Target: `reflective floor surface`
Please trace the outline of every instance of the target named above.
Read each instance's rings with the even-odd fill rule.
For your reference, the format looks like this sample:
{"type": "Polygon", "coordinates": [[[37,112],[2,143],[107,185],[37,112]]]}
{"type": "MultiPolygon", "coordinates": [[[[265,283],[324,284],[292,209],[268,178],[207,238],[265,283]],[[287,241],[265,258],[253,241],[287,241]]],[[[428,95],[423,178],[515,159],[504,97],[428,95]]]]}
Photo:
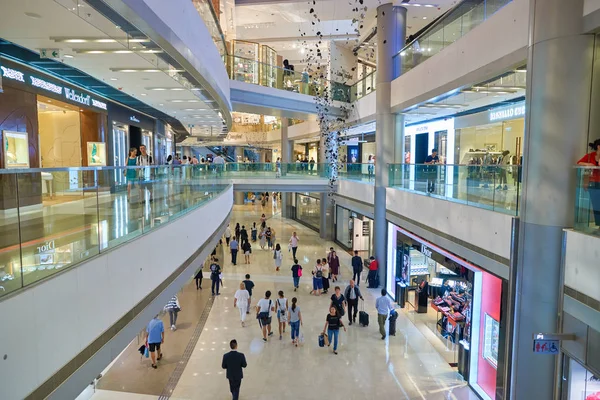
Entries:
{"type": "MultiPolygon", "coordinates": [[[[243,264],[243,256],[234,267],[227,253],[224,262],[224,288],[215,300],[205,325],[186,366],[170,396],[174,399],[227,399],[231,397],[221,362],[222,356],[228,349],[228,340],[237,339],[240,351],[246,354],[248,363],[241,389],[240,399],[311,399],[322,397],[337,399],[363,399],[373,397],[401,399],[451,399],[464,400],[477,398],[457,372],[439,352],[444,346],[434,334],[427,335],[426,321],[422,322],[409,310],[401,310],[397,323],[397,334],[383,341],[378,333],[376,313],[374,306],[377,290],[364,289],[365,307],[370,315],[370,327],[348,326],[348,332],[341,332],[339,354],[335,356],[329,348],[318,348],[317,337],[323,328],[331,293],[318,297],[309,295],[311,281],[309,271],[317,258],[325,257],[329,247],[338,248],[334,243],[321,240],[317,233],[293,221],[281,218],[276,209],[266,223],[273,227],[284,251],[282,270],[276,273],[272,252],[261,248],[254,242],[250,265],[243,264]],[[269,289],[274,293],[282,289],[288,299],[296,296],[303,315],[305,343],[297,348],[292,346],[288,328],[280,341],[277,331],[267,344],[262,341],[257,321],[250,314],[245,328],[241,327],[239,311],[233,308],[233,295],[245,273],[250,273],[256,285],[252,305],[269,289]],[[300,239],[298,254],[301,264],[306,268],[298,292],[293,292],[291,273],[292,257],[286,247],[293,230],[297,232],[300,239]]],[[[209,281],[205,272],[204,291],[197,296],[193,282],[183,290],[181,320],[185,323],[176,332],[166,331],[165,346],[165,362],[152,371],[149,361],[126,350],[105,375],[107,379],[118,370],[118,377],[99,381],[100,390],[91,397],[95,400],[114,399],[143,399],[147,397],[132,397],[133,382],[144,383],[154,389],[137,393],[159,395],[157,382],[165,382],[172,374],[171,362],[176,352],[187,345],[190,334],[200,317],[196,302],[202,304],[209,281]]],[[[247,225],[259,220],[262,210],[257,206],[235,206],[232,221],[247,225]]],[[[339,286],[345,287],[349,278],[350,255],[339,250],[342,272],[339,286]]],[[[139,345],[135,340],[130,347],[136,350],[139,345]]]]}

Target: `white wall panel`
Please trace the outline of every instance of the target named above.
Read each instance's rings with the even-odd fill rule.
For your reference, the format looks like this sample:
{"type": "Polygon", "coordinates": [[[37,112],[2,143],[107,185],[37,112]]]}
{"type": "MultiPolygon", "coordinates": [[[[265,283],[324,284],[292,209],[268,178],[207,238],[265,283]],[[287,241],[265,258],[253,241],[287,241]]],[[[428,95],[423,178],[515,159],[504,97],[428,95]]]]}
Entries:
{"type": "Polygon", "coordinates": [[[232,208],[233,192],[231,187],[198,209],[177,220],[54,277],[38,284],[0,302],[0,314],[2,318],[2,327],[0,331],[0,396],[3,400],[21,399],[41,384],[80,352],[160,284],[192,255],[195,251],[213,236],[215,230],[222,224],[232,208]],[[7,360],[1,359],[6,354],[7,360]]]}
{"type": "Polygon", "coordinates": [[[338,189],[336,194],[340,196],[347,197],[354,200],[374,205],[374,185],[357,181],[348,180],[342,179],[338,179],[338,189]]]}
{"type": "Polygon", "coordinates": [[[483,23],[437,54],[393,81],[391,106],[395,112],[468,84],[474,84],[493,77],[527,59],[529,15],[529,0],[514,0],[483,23]]]}
{"type": "Polygon", "coordinates": [[[565,277],[564,284],[595,299],[600,301],[600,269],[598,266],[598,262],[600,255],[600,238],[569,230],[568,229],[566,237],[565,272],[565,277]]]}
{"type": "Polygon", "coordinates": [[[441,232],[505,258],[510,259],[510,245],[512,225],[512,217],[504,214],[435,198],[406,191],[387,188],[387,210],[432,228],[441,232]]]}

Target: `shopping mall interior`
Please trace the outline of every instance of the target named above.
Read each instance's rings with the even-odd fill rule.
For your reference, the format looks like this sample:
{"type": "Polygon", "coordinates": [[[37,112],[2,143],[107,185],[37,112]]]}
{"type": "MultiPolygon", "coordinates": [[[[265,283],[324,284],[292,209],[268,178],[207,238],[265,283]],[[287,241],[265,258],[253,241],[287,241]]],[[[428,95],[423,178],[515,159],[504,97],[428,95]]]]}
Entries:
{"type": "Polygon", "coordinates": [[[278,1],[274,0],[3,0],[0,15],[0,250],[0,396],[1,400],[290,399],[363,399],[374,396],[418,400],[600,400],[600,269],[596,267],[600,242],[600,84],[600,0],[349,0],[278,1]]]}

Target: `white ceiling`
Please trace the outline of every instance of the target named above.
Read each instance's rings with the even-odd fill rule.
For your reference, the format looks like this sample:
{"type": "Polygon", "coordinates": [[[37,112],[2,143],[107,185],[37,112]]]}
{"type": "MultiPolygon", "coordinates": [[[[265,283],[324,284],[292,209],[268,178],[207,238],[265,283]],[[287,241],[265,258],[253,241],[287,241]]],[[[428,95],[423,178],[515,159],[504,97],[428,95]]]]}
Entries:
{"type": "MultiPolygon", "coordinates": [[[[357,26],[351,20],[358,17],[357,13],[352,11],[353,8],[360,6],[356,0],[318,0],[314,5],[312,1],[290,2],[275,4],[262,4],[263,0],[256,0],[252,5],[236,5],[234,15],[235,37],[239,39],[253,41],[268,45],[275,49],[283,58],[287,58],[293,63],[297,64],[305,57],[300,51],[302,42],[307,38],[317,38],[317,32],[322,33],[324,42],[331,39],[344,42],[351,48],[356,45],[357,34],[354,30],[357,26]],[[313,7],[321,22],[316,22],[309,12],[313,7]],[[316,24],[312,25],[313,20],[316,24]]],[[[406,6],[408,11],[407,36],[415,33],[456,4],[458,0],[412,0],[406,6]]],[[[363,6],[368,9],[363,20],[361,34],[366,32],[376,25],[375,16],[377,6],[381,4],[381,0],[364,0],[363,6]]]]}
{"type": "Polygon", "coordinates": [[[161,60],[155,54],[143,53],[145,44],[127,42],[125,33],[81,0],[78,1],[79,7],[75,7],[72,0],[2,0],[2,12],[0,12],[0,37],[34,51],[44,48],[60,49],[62,53],[60,61],[84,72],[110,85],[179,120],[186,126],[194,124],[193,134],[198,135],[213,132],[221,133],[222,120],[217,111],[213,110],[210,103],[204,102],[201,90],[192,90],[176,80],[176,74],[163,72],[173,68],[161,60]],[[110,53],[92,54],[81,52],[86,50],[101,51],[121,51],[121,54],[110,53]],[[98,43],[97,40],[105,39],[118,38],[115,43],[98,43]],[[67,39],[84,39],[83,43],[68,43],[67,39]],[[130,69],[136,72],[117,72],[116,69],[130,69]],[[152,90],[157,88],[166,90],[152,90]]]}

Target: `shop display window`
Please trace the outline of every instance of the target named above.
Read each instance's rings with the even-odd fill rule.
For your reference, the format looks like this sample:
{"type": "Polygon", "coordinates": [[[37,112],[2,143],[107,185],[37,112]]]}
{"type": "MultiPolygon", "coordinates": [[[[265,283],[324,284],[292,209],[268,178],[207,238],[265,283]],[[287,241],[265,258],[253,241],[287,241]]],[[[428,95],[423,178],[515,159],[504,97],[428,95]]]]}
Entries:
{"type": "Polygon", "coordinates": [[[489,314],[485,313],[484,333],[483,356],[485,360],[489,361],[496,369],[498,362],[499,336],[499,322],[493,319],[489,314]]]}
{"type": "Polygon", "coordinates": [[[88,166],[106,166],[106,144],[101,142],[88,142],[87,144],[88,166]]]}
{"type": "Polygon", "coordinates": [[[18,132],[6,130],[2,131],[3,141],[3,146],[5,158],[4,168],[29,168],[29,155],[28,136],[27,132],[18,132]]]}
{"type": "Polygon", "coordinates": [[[600,400],[600,378],[596,376],[576,361],[570,358],[569,369],[569,393],[568,400],[600,400]]]}

